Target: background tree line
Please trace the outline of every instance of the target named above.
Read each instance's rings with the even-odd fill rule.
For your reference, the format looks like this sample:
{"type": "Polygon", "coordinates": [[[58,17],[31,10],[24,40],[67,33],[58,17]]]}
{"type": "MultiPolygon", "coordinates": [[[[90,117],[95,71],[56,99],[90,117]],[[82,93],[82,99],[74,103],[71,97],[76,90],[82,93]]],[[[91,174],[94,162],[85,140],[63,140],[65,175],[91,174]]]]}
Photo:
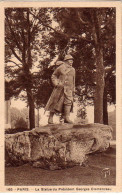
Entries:
{"type": "Polygon", "coordinates": [[[107,103],[116,103],[115,88],[115,49],[116,21],[115,22],[116,12],[115,8],[35,8],[6,8],[5,13],[5,59],[6,89],[6,99],[13,97],[20,98],[24,101],[26,101],[29,108],[29,113],[30,129],[35,128],[35,108],[44,107],[49,97],[52,90],[50,79],[50,77],[56,66],[50,66],[57,60],[55,59],[62,60],[65,54],[70,53],[74,58],[74,66],[76,70],[76,95],[80,102],[87,104],[94,104],[94,122],[108,124],[108,118],[107,103]]]}

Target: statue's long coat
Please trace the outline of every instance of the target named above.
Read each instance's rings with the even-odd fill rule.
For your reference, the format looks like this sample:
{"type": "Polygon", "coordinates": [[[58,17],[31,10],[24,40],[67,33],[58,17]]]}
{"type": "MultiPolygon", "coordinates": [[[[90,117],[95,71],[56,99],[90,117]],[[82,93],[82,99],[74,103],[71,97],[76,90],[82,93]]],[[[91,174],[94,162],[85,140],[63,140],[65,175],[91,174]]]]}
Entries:
{"type": "Polygon", "coordinates": [[[65,63],[62,64],[64,65],[61,65],[56,69],[52,75],[51,79],[54,86],[53,92],[52,93],[49,99],[45,108],[45,112],[46,110],[51,111],[55,111],[62,112],[62,109],[64,101],[64,96],[69,100],[73,102],[73,95],[75,88],[75,69],[71,66],[70,66],[65,63]]]}

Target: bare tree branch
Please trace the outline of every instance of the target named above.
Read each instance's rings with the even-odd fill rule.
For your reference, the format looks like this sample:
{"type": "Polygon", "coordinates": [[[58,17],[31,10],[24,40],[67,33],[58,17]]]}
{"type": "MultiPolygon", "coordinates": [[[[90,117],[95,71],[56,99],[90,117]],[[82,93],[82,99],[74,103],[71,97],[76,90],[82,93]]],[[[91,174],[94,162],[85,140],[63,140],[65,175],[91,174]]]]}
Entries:
{"type": "Polygon", "coordinates": [[[12,62],[13,63],[20,68],[22,65],[23,64],[18,64],[15,62],[11,60],[6,61],[8,62],[12,62]]]}

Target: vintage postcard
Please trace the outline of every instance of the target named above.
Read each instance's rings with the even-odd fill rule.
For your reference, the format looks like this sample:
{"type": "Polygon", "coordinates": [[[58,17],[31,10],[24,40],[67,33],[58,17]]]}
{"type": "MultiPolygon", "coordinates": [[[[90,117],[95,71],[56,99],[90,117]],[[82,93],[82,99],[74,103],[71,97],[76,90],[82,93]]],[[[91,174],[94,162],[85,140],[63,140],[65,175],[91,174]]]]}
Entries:
{"type": "Polygon", "coordinates": [[[1,114],[0,124],[1,128],[0,135],[0,192],[25,192],[54,193],[58,192],[62,193],[67,192],[122,192],[122,135],[121,131],[122,127],[122,93],[121,40],[121,32],[122,24],[121,20],[122,6],[121,1],[113,1],[61,2],[26,2],[22,1],[14,2],[6,2],[0,1],[0,25],[1,23],[0,32],[0,59],[1,63],[0,74],[1,84],[0,88],[1,114]]]}

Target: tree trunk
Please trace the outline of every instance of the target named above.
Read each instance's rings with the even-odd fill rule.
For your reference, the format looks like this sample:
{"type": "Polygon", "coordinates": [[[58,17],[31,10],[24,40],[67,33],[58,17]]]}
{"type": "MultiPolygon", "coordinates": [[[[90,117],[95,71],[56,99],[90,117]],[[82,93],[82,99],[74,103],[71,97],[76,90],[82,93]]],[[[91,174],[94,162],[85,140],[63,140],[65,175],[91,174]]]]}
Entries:
{"type": "Polygon", "coordinates": [[[103,124],[109,125],[108,124],[108,117],[107,104],[107,91],[105,86],[104,90],[103,101],[103,124]]]}
{"type": "Polygon", "coordinates": [[[98,10],[94,9],[92,13],[91,14],[92,23],[93,29],[93,36],[95,44],[96,62],[96,86],[94,94],[94,123],[103,123],[103,97],[105,81],[104,78],[104,70],[103,57],[103,53],[102,44],[100,38],[100,14],[98,10]]]}
{"type": "Polygon", "coordinates": [[[96,54],[96,87],[94,97],[94,122],[97,123],[103,123],[103,101],[104,87],[105,83],[104,85],[104,73],[103,58],[103,52],[102,48],[97,48],[96,51],[97,51],[96,54]]]}
{"type": "Polygon", "coordinates": [[[35,127],[35,115],[34,102],[31,102],[29,106],[29,117],[30,129],[36,128],[35,127]]]}
{"type": "Polygon", "coordinates": [[[30,73],[30,71],[29,71],[32,66],[31,50],[30,48],[31,46],[31,40],[30,27],[29,12],[29,10],[27,10],[27,19],[28,29],[28,33],[27,48],[27,64],[26,69],[28,74],[27,74],[29,79],[28,80],[27,94],[28,98],[29,110],[29,117],[30,129],[36,128],[35,127],[35,111],[34,102],[32,90],[33,86],[32,79],[30,73]]]}
{"type": "Polygon", "coordinates": [[[33,96],[31,90],[28,90],[27,93],[28,98],[29,112],[29,123],[30,129],[36,128],[35,127],[35,110],[33,96]]]}

